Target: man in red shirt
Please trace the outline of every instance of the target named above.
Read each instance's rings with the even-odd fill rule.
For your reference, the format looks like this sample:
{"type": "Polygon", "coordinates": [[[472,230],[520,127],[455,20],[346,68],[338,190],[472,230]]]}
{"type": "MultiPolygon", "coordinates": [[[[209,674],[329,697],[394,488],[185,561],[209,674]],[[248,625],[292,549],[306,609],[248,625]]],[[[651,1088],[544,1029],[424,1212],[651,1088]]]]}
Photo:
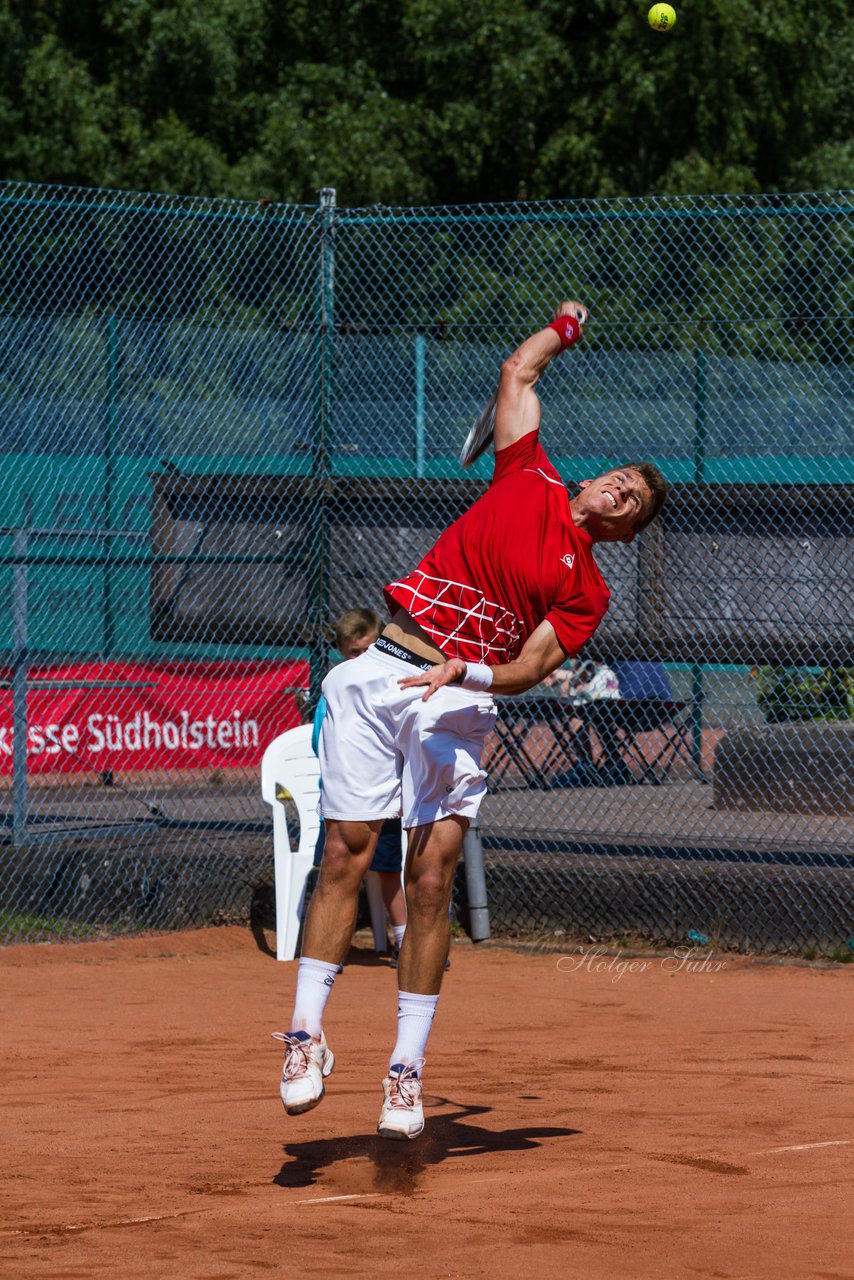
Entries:
{"type": "Polygon", "coordinates": [[[319,751],[324,782],[321,805],[327,833],[321,876],[307,915],[291,1032],[278,1034],[287,1049],[280,1095],[289,1115],[317,1106],[334,1063],[321,1027],[322,1012],[351,937],[358,887],[370,862],[384,819],[401,814],[408,837],[406,884],[408,923],[399,958],[398,1036],[389,1063],[378,1133],[389,1138],[412,1138],[422,1131],[421,1070],[449,947],[448,902],[464,835],[487,787],[480,761],[483,742],[495,719],[493,694],[519,694],[533,687],[579,650],[594,632],[608,607],[609,593],[591,552],[596,541],[630,542],[658,513],[666,497],[665,480],[651,463],[630,463],[582,483],[572,499],[539,443],[540,405],[534,387],[549,362],[580,338],[587,313],[579,303],[565,301],[551,324],[529,338],[502,366],[494,429],[495,469],[491,487],[438,541],[415,571],[385,588],[392,616],[381,637],[362,656],[336,668],[323,683],[327,709],[319,751]]]}

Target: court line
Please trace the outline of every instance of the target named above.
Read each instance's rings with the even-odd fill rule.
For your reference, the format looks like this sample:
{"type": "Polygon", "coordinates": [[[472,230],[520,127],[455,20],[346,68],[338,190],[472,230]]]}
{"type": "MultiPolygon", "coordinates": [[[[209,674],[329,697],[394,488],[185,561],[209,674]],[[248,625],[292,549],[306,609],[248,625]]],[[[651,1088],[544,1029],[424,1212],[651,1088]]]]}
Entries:
{"type": "Polygon", "coordinates": [[[15,1236],[53,1235],[117,1228],[154,1222],[168,1221],[210,1212],[212,1208],[201,1207],[172,1213],[72,1224],[45,1224],[0,1231],[0,1238],[9,1238],[15,1236]]]}
{"type": "MultiPolygon", "coordinates": [[[[318,1204],[369,1198],[380,1198],[395,1195],[394,1191],[384,1193],[354,1193],[301,1200],[294,1203],[301,1205],[318,1204]]],[[[503,1182],[507,1180],[503,1177],[466,1180],[465,1186],[469,1186],[491,1182],[503,1182]]]]}
{"type": "Polygon", "coordinates": [[[834,1140],[812,1143],[785,1146],[753,1152],[749,1153],[752,1155],[771,1154],[792,1151],[797,1151],[842,1145],[850,1145],[854,1142],[854,1138],[845,1140],[834,1140]]]}
{"type": "Polygon", "coordinates": [[[320,1204],[341,1201],[345,1201],[368,1198],[382,1198],[383,1193],[352,1193],[350,1194],[331,1196],[301,1200],[294,1203],[299,1204],[320,1204]]]}

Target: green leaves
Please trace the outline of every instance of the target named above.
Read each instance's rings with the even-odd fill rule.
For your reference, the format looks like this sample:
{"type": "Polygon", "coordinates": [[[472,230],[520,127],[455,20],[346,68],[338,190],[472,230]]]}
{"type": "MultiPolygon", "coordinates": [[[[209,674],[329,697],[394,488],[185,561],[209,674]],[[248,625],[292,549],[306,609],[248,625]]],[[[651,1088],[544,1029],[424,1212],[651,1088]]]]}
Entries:
{"type": "Polygon", "coordinates": [[[71,54],[54,35],[49,35],[32,47],[19,82],[7,99],[7,109],[15,120],[14,130],[4,137],[4,169],[6,176],[35,180],[71,183],[86,182],[94,172],[108,172],[120,110],[112,88],[95,85],[86,65],[71,54]]]}
{"type": "Polygon", "coordinates": [[[338,0],[35,0],[26,6],[0,1],[0,175],[6,177],[258,196],[309,202],[320,185],[336,185],[342,202],[372,204],[635,194],[836,188],[851,185],[854,120],[854,32],[843,0],[680,0],[678,26],[665,37],[648,29],[643,0],[338,0]]]}
{"type": "Polygon", "coordinates": [[[286,86],[268,103],[255,148],[233,168],[237,194],[273,196],[295,202],[308,201],[323,185],[335,184],[340,203],[360,203],[370,192],[373,201],[388,203],[416,203],[427,198],[430,190],[412,159],[421,152],[415,110],[388,93],[374,71],[361,61],[349,70],[317,63],[296,64],[286,86]]]}
{"type": "Polygon", "coordinates": [[[763,666],[755,673],[758,683],[757,702],[769,723],[848,720],[854,718],[854,668],[823,669],[819,671],[795,671],[763,666]]]}

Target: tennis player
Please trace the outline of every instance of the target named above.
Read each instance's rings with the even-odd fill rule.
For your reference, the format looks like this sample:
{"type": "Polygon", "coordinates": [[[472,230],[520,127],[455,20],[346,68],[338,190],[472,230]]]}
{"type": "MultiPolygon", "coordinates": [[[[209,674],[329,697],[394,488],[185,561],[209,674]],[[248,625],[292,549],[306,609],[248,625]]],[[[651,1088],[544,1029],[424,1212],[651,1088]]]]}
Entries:
{"type": "Polygon", "coordinates": [[[397,1038],[391,1052],[378,1131],[383,1138],[414,1139],[424,1128],[421,1075],[450,942],[448,909],[454,872],[468,824],[474,819],[487,785],[480,764],[484,739],[495,722],[494,694],[516,695],[530,689],[579,650],[595,631],[608,607],[609,593],[592,554],[595,542],[630,542],[657,515],[666,497],[665,479],[652,463],[630,463],[583,482],[572,499],[539,443],[540,405],[534,387],[550,362],[580,339],[588,313],[578,302],[563,302],[553,322],[527,339],[502,365],[495,415],[493,480],[487,492],[443,534],[415,571],[385,588],[392,619],[365,654],[333,669],[323,684],[327,707],[320,742],[326,846],[319,881],[308,911],[291,1030],[276,1035],[286,1043],[281,1098],[289,1115],[305,1112],[319,1103],[334,1060],[322,1030],[323,1011],[351,938],[358,887],[370,862],[384,819],[401,814],[409,838],[405,873],[408,921],[399,961],[397,1038]]]}

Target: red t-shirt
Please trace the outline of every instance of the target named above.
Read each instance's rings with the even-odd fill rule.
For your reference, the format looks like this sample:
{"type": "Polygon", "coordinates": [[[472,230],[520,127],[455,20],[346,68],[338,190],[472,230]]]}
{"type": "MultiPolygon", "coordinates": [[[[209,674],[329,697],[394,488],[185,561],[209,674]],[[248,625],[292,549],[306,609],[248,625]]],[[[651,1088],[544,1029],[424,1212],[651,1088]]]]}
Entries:
{"type": "Polygon", "coordinates": [[[442,535],[414,572],[384,588],[388,607],[403,606],[446,655],[497,666],[515,659],[529,636],[543,620],[549,620],[565,653],[573,656],[595,631],[608,607],[609,592],[594,559],[589,534],[574,525],[566,488],[540,445],[536,430],[496,453],[493,481],[485,494],[442,535]]]}

